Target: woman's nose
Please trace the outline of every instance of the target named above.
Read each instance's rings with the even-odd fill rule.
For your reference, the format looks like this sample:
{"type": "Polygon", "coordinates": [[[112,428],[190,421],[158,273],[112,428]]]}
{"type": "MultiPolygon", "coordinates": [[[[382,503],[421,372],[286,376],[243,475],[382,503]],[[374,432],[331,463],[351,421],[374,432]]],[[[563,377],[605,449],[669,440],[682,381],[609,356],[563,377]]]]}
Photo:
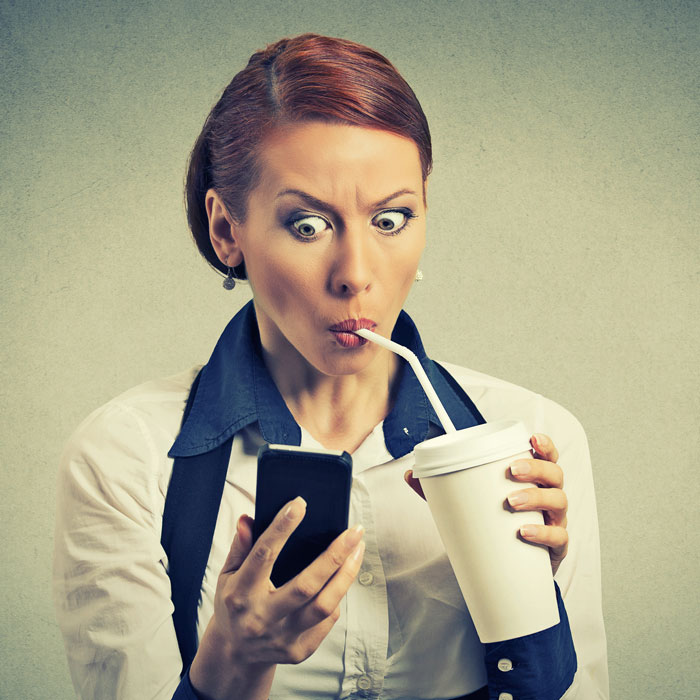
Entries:
{"type": "Polygon", "coordinates": [[[331,289],[334,294],[345,296],[356,295],[369,288],[371,283],[372,267],[367,233],[362,231],[346,231],[335,238],[334,243],[335,247],[333,265],[331,271],[330,281],[331,289]]]}

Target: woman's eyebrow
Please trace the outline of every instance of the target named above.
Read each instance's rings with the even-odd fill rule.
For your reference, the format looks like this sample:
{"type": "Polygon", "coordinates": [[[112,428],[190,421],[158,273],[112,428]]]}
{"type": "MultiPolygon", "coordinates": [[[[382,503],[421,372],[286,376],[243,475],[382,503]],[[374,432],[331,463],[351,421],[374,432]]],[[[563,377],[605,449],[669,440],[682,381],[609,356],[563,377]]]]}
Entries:
{"type": "MultiPolygon", "coordinates": [[[[275,197],[276,199],[289,194],[295,195],[304,200],[309,206],[320,209],[324,209],[337,215],[337,212],[333,206],[303,191],[296,189],[291,188],[280,191],[275,197]]],[[[416,192],[410,189],[404,188],[393,193],[371,205],[371,209],[380,207],[402,194],[410,194],[418,196],[416,192]]]]}

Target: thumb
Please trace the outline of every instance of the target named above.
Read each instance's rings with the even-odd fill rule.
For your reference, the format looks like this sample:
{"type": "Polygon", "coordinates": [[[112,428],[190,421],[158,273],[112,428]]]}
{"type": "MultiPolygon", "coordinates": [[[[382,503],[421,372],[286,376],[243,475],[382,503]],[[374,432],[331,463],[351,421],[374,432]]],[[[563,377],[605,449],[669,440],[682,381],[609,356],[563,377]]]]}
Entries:
{"type": "Polygon", "coordinates": [[[247,515],[242,515],[239,519],[236,526],[236,532],[230,549],[221,571],[221,573],[230,573],[238,570],[250,551],[253,543],[252,527],[254,520],[247,515]]]}

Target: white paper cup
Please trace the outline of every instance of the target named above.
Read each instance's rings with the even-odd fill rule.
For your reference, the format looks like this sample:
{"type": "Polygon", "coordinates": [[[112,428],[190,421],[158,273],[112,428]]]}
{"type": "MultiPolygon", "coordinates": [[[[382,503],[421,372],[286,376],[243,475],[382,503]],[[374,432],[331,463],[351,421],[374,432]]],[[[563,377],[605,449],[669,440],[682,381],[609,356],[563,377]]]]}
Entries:
{"type": "Polygon", "coordinates": [[[519,526],[530,523],[544,523],[540,511],[511,512],[505,498],[521,485],[507,477],[508,465],[516,458],[531,458],[529,436],[523,424],[514,420],[488,423],[435,437],[417,445],[414,450],[414,476],[419,479],[451,564],[480,639],[483,643],[507,640],[537,632],[558,624],[559,617],[548,549],[525,541],[519,537],[519,526]]]}

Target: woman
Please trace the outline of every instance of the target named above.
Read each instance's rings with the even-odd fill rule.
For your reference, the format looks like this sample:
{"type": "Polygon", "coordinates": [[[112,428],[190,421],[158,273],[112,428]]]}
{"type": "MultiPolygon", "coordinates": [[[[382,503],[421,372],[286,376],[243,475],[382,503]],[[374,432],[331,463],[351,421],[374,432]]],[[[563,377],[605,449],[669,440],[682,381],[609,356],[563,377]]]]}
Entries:
{"type": "Polygon", "coordinates": [[[414,93],[386,59],[369,48],[339,39],[308,34],[280,41],[254,54],[214,107],[191,154],[186,190],[189,225],[202,255],[225,276],[225,288],[247,278],[254,297],[229,323],[197,380],[198,367],[177,376],[136,387],[97,410],[81,424],[66,447],[61,466],[53,587],[75,687],[82,698],[512,698],[607,697],[605,642],[602,625],[596,512],[585,435],[576,420],[561,407],[524,389],[453,365],[445,375],[425,354],[416,328],[401,308],[414,281],[425,242],[426,186],[432,163],[429,127],[414,93]],[[410,470],[413,446],[442,431],[412,374],[397,357],[351,333],[361,325],[409,346],[420,356],[457,428],[514,416],[532,429],[534,458],[512,465],[512,510],[543,510],[547,525],[521,530],[524,540],[549,547],[562,622],[535,635],[489,646],[479,642],[428,510],[410,470]],[[352,526],[296,578],[276,590],[268,579],[276,555],[305,513],[303,500],[290,501],[255,544],[252,539],[257,449],[266,442],[348,450],[353,455],[352,526]],[[190,666],[174,628],[171,583],[185,566],[175,566],[160,543],[173,462],[211,454],[224,448],[227,472],[196,613],[198,647],[190,666]]]}

